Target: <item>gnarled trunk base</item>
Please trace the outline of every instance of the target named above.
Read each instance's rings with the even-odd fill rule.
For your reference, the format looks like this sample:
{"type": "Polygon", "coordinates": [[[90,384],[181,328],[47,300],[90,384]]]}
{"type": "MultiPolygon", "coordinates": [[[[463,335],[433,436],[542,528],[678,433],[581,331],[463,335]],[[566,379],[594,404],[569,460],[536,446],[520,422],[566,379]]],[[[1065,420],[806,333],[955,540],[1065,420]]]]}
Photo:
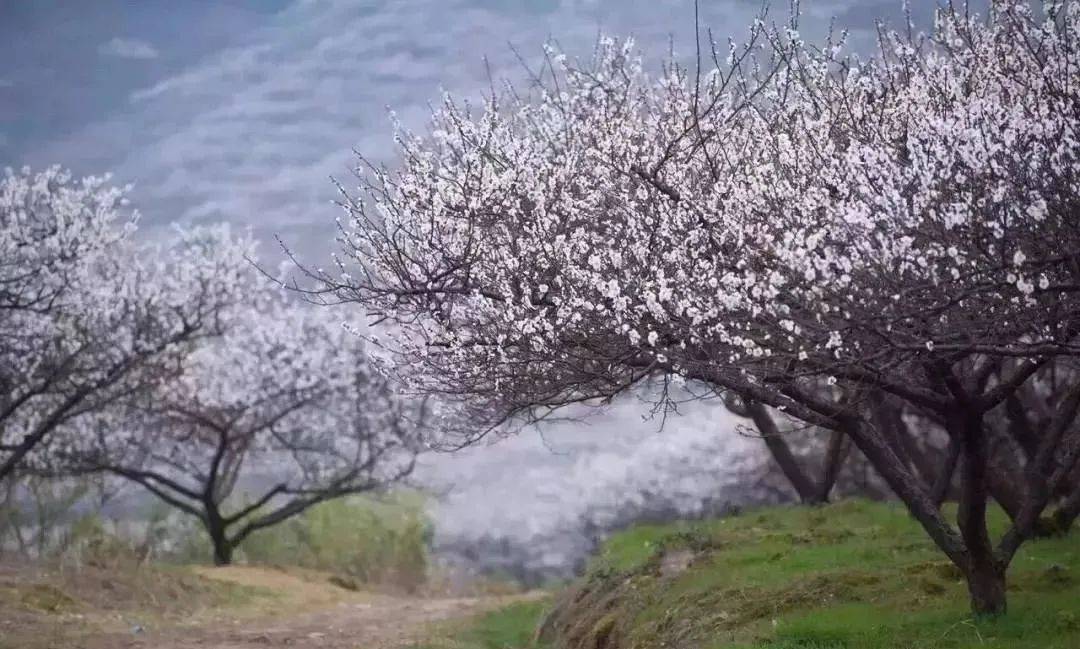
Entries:
{"type": "Polygon", "coordinates": [[[221,545],[216,544],[214,548],[214,562],[215,566],[226,566],[231,564],[232,560],[232,552],[233,548],[227,544],[221,545]]]}
{"type": "Polygon", "coordinates": [[[972,612],[978,617],[997,617],[1005,614],[1007,609],[1005,569],[988,566],[980,566],[968,570],[966,575],[968,588],[971,599],[972,612]]]}

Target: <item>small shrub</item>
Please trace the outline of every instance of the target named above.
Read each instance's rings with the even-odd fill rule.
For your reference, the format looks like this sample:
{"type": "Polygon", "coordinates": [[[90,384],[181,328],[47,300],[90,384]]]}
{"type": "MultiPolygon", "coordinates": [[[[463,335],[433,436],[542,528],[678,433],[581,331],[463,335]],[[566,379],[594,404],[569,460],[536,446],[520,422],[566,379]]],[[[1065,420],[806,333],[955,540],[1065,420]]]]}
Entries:
{"type": "Polygon", "coordinates": [[[252,534],[239,548],[240,555],[248,562],[272,565],[289,565],[334,572],[338,579],[352,582],[390,585],[411,592],[417,590],[426,581],[428,566],[428,547],[431,531],[421,498],[413,494],[398,494],[384,499],[361,496],[339,499],[321,504],[278,526],[252,534]]]}
{"type": "Polygon", "coordinates": [[[20,600],[23,605],[29,608],[49,613],[59,613],[68,611],[76,607],[76,601],[62,590],[50,584],[34,584],[21,591],[20,600]]]}

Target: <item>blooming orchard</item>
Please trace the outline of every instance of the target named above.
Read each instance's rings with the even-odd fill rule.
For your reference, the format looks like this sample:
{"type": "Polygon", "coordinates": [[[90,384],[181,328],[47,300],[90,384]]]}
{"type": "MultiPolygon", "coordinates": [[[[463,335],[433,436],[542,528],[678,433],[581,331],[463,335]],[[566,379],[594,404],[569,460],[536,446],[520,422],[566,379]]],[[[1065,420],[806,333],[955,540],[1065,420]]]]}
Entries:
{"type": "Polygon", "coordinates": [[[269,291],[249,285],[247,299],[229,313],[224,335],[201,344],[184,362],[183,370],[126,404],[121,413],[105,413],[110,425],[97,425],[98,433],[79,435],[82,446],[73,458],[80,468],[108,472],[135,481],[175,507],[200,519],[213,542],[216,562],[228,563],[236,546],[251,533],[277,523],[313,505],[338,496],[379,489],[410,474],[419,446],[420,411],[411,407],[373,369],[358,338],[325,310],[289,303],[269,291]],[[238,491],[245,494],[246,501],[237,500],[238,491]]]}
{"type": "Polygon", "coordinates": [[[226,563],[243,538],[330,498],[384,487],[410,473],[419,445],[419,410],[408,406],[373,368],[359,340],[327,311],[289,302],[255,281],[250,239],[232,236],[226,226],[180,229],[160,244],[137,243],[132,236],[137,216],[127,209],[123,191],[106,186],[107,178],[75,179],[55,167],[42,172],[8,172],[0,183],[0,479],[25,471],[50,475],[103,471],[138,483],[163,500],[202,521],[213,542],[217,562],[226,563]],[[243,505],[230,498],[238,484],[249,490],[267,480],[271,485],[243,505]]]}
{"type": "Polygon", "coordinates": [[[224,229],[202,229],[178,233],[171,242],[158,246],[140,246],[131,241],[136,215],[125,211],[123,192],[106,186],[103,178],[72,179],[68,173],[52,168],[38,173],[9,171],[0,183],[0,476],[9,475],[43,442],[64,426],[74,426],[81,417],[159,379],[198,338],[218,332],[220,312],[238,299],[237,286],[247,267],[243,256],[251,244],[230,238],[224,229]]]}
{"type": "Polygon", "coordinates": [[[988,417],[1029,381],[1080,356],[1080,133],[1080,2],[1048,2],[1036,13],[1024,2],[1000,0],[986,19],[943,8],[931,37],[882,33],[879,56],[866,61],[845,53],[842,34],[815,46],[803,43],[796,26],[753,25],[747,43],[705,47],[713,65],[688,69],[670,62],[656,75],[647,73],[628,42],[601,39],[592,60],[581,64],[550,48],[529,92],[496,92],[477,108],[447,98],[423,138],[399,129],[400,165],[395,171],[367,167],[359,196],[345,195],[337,273],[312,272],[319,292],[360,304],[402,334],[387,342],[401,377],[419,390],[444,395],[481,420],[465,441],[511,415],[541,415],[568,403],[611,395],[657,371],[699,380],[849,437],[967,577],[975,612],[1000,613],[1005,609],[1004,573],[1010,559],[1075,465],[1080,448],[1075,418],[1079,388],[1068,385],[1047,431],[1019,477],[1023,501],[1009,532],[995,548],[986,530],[988,417]],[[958,529],[946,522],[899,448],[875,423],[874,401],[883,398],[918,411],[945,431],[963,459],[958,529]]]}

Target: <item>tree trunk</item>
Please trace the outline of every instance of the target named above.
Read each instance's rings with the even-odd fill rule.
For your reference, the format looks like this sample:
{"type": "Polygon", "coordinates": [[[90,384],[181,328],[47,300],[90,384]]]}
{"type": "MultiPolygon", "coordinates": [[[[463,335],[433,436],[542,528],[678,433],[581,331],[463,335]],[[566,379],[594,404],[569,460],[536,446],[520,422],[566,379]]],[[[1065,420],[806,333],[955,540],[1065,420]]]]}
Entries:
{"type": "Polygon", "coordinates": [[[1005,565],[997,559],[988,531],[986,514],[989,492],[987,478],[987,471],[989,463],[989,441],[983,425],[981,412],[959,412],[949,421],[950,435],[959,441],[962,456],[961,467],[961,489],[957,522],[968,554],[966,565],[960,566],[964,570],[971,599],[972,612],[977,616],[990,617],[1002,615],[1006,610],[1005,565]]]}
{"type": "Polygon", "coordinates": [[[1015,393],[1007,398],[1004,405],[1005,423],[1006,429],[1012,438],[1023,451],[1025,459],[1029,461],[1037,455],[1039,443],[1039,437],[1036,432],[1037,427],[1033,425],[1029,418],[1028,408],[1021,400],[1019,393],[1015,393]]]}
{"type": "Polygon", "coordinates": [[[1052,519],[1055,531],[1060,534],[1064,534],[1068,532],[1080,514],[1080,489],[1077,489],[1062,503],[1055,512],[1052,519]]]}
{"type": "Polygon", "coordinates": [[[227,541],[221,542],[214,540],[214,562],[215,566],[224,566],[231,565],[233,548],[227,541]]]}
{"type": "Polygon", "coordinates": [[[932,501],[924,485],[908,469],[893,449],[875,429],[862,426],[858,422],[850,421],[845,423],[844,430],[897,497],[901,500],[939,548],[958,566],[966,566],[967,553],[962,540],[951,525],[943,518],[937,503],[932,501]]]}
{"type": "Polygon", "coordinates": [[[1005,563],[996,559],[986,526],[987,490],[985,480],[987,450],[979,413],[956,413],[949,422],[950,437],[957,442],[962,458],[961,498],[958,519],[960,534],[942,518],[939,508],[922,482],[910,470],[882,434],[873,427],[866,427],[855,421],[845,422],[845,431],[939,547],[963,573],[967,579],[973,613],[980,616],[997,616],[1006,611],[1005,582],[1005,563]]]}
{"type": "Polygon", "coordinates": [[[978,617],[996,617],[1006,613],[1006,589],[1005,568],[998,566],[995,561],[987,562],[974,562],[965,573],[971,601],[972,612],[978,617]]]}
{"type": "Polygon", "coordinates": [[[230,565],[232,561],[232,554],[235,546],[228,538],[224,521],[216,507],[208,506],[203,522],[210,537],[213,549],[213,558],[215,566],[223,566],[230,565]]]}
{"type": "Polygon", "coordinates": [[[960,446],[957,440],[950,438],[946,452],[940,469],[931,490],[931,497],[936,506],[940,507],[948,497],[960,454],[960,446]]]}
{"type": "Polygon", "coordinates": [[[820,496],[820,489],[816,487],[803,470],[766,407],[759,402],[750,400],[745,400],[745,410],[756,426],[773,458],[798,495],[803,504],[816,504],[823,502],[820,496]]]}
{"type": "Polygon", "coordinates": [[[819,502],[828,502],[829,496],[836,482],[849,450],[849,446],[845,435],[838,431],[831,431],[829,440],[822,479],[817,497],[819,502]]]}
{"type": "Polygon", "coordinates": [[[988,488],[991,496],[1014,521],[1019,514],[1026,499],[1022,487],[1024,480],[1024,471],[1016,460],[1023,452],[1013,440],[1004,433],[1000,433],[992,427],[988,426],[984,428],[989,438],[988,470],[986,476],[988,488]]]}

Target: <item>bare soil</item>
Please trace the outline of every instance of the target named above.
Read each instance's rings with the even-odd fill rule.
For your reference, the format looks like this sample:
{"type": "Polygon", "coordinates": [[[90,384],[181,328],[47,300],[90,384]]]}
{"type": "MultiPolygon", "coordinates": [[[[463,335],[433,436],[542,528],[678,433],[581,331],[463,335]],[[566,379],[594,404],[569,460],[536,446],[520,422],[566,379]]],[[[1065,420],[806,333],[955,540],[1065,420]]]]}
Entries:
{"type": "Polygon", "coordinates": [[[217,583],[244,594],[235,601],[205,594],[215,589],[174,589],[164,595],[149,593],[153,601],[142,607],[117,606],[110,591],[123,591],[114,585],[95,593],[83,587],[70,594],[69,578],[10,569],[0,571],[0,649],[139,649],[243,649],[266,647],[341,649],[392,649],[430,638],[433,626],[464,618],[536,595],[487,595],[472,597],[430,597],[389,595],[348,590],[332,585],[325,575],[251,567],[214,568],[197,568],[191,577],[201,582],[217,583]]]}
{"type": "Polygon", "coordinates": [[[104,635],[84,639],[86,649],[108,649],[152,647],[156,649],[247,649],[255,647],[306,647],[330,649],[386,649],[405,646],[429,637],[431,624],[470,616],[512,601],[504,597],[494,598],[415,599],[378,597],[366,602],[341,602],[329,609],[293,616],[284,614],[273,619],[228,622],[155,632],[104,635]]]}

